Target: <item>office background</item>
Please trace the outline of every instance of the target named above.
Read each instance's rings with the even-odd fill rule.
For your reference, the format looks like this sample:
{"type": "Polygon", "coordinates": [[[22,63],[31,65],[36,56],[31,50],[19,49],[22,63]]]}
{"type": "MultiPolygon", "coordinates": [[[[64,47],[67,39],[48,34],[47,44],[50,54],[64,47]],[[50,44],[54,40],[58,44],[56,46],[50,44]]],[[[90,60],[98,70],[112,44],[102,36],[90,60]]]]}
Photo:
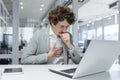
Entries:
{"type": "Polygon", "coordinates": [[[24,0],[0,0],[0,64],[19,64],[21,56],[24,51],[24,49],[27,45],[28,44],[30,39],[36,30],[50,26],[49,25],[49,21],[48,23],[47,16],[48,12],[56,6],[60,4],[67,6],[68,6],[73,9],[73,10],[76,15],[77,19],[75,24],[71,25],[71,27],[67,30],[72,33],[73,37],[74,44],[75,46],[78,50],[78,52],[82,52],[82,51],[84,48],[84,44],[85,40],[120,40],[120,22],[119,17],[120,19],[120,12],[119,14],[120,9],[119,5],[120,1],[114,0],[48,0],[50,1],[42,0],[33,0],[28,1],[24,0]],[[37,6],[36,8],[35,5],[39,5],[38,12],[36,10],[37,6]]]}

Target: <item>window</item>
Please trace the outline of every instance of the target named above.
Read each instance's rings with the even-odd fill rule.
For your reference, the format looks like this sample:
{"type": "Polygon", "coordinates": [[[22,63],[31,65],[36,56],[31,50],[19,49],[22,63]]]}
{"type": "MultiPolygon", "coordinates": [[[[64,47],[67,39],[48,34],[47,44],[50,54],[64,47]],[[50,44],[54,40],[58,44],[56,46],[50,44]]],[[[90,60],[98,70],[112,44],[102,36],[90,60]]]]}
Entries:
{"type": "Polygon", "coordinates": [[[104,39],[107,40],[118,40],[118,24],[114,24],[116,25],[112,25],[104,27],[104,39]]]}
{"type": "Polygon", "coordinates": [[[84,41],[87,37],[87,30],[86,30],[82,32],[82,40],[84,41]]]}
{"type": "Polygon", "coordinates": [[[88,39],[95,39],[95,29],[91,29],[93,30],[89,30],[88,33],[88,39]]]}
{"type": "Polygon", "coordinates": [[[97,38],[95,39],[99,40],[102,40],[102,27],[98,27],[97,30],[97,38]]]}

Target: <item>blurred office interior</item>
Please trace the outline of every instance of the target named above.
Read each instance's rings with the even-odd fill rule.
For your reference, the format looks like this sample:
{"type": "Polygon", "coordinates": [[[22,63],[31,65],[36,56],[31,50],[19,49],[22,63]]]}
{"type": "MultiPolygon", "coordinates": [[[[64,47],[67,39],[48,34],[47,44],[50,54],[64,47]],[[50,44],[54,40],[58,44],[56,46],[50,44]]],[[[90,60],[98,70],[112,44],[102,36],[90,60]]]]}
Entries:
{"type": "Polygon", "coordinates": [[[0,0],[0,64],[20,64],[20,60],[22,53],[23,55],[24,50],[35,31],[40,29],[45,28],[49,26],[49,23],[47,19],[47,15],[49,12],[51,10],[57,6],[58,5],[62,5],[70,7],[74,12],[76,16],[76,20],[75,24],[71,25],[68,30],[73,36],[73,42],[78,52],[84,54],[86,46],[88,46],[88,44],[86,40],[116,40],[120,40],[120,4],[119,6],[120,2],[119,0],[0,0]]]}

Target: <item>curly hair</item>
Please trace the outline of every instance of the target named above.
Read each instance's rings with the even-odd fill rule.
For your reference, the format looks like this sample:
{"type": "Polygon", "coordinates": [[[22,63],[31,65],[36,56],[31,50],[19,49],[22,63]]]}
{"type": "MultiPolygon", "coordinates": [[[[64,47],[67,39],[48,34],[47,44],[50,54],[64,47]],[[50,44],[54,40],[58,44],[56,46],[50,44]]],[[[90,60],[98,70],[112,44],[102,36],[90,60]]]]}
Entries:
{"type": "Polygon", "coordinates": [[[49,13],[48,20],[50,21],[50,25],[52,22],[55,26],[59,21],[62,21],[66,19],[69,24],[73,24],[75,21],[75,16],[71,9],[69,7],[61,6],[57,6],[56,8],[49,13]]]}

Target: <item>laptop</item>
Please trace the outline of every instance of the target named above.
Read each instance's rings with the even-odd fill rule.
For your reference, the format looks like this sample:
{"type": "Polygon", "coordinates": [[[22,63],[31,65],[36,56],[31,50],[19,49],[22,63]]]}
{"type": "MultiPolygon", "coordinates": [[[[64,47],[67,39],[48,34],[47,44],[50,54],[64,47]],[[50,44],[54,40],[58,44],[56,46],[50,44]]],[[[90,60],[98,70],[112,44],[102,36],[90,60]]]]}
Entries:
{"type": "Polygon", "coordinates": [[[61,68],[57,69],[53,68],[49,68],[50,71],[70,78],[77,78],[86,76],[91,75],[98,73],[105,72],[103,71],[108,71],[109,69],[117,58],[120,53],[120,41],[113,41],[97,40],[91,40],[91,41],[84,55],[79,64],[80,65],[75,66],[77,67],[67,69],[63,69],[61,68]]]}

